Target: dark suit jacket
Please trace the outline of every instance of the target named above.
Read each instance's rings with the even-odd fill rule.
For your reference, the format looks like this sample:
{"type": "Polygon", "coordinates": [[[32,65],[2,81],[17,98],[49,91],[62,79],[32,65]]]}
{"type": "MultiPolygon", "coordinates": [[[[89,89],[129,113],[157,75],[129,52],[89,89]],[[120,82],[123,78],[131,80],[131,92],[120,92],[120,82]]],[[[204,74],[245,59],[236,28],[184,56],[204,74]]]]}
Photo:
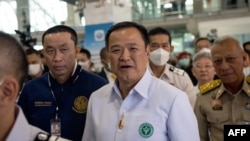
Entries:
{"type": "Polygon", "coordinates": [[[108,81],[107,75],[106,74],[104,70],[104,68],[102,68],[101,72],[97,73],[98,75],[102,77],[108,81]]]}

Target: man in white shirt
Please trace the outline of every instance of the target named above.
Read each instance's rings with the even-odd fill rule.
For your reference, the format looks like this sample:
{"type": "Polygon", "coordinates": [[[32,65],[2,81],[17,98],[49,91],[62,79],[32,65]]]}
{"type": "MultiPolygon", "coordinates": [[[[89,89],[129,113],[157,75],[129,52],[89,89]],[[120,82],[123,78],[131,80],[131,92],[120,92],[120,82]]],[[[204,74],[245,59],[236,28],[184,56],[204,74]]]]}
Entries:
{"type": "Polygon", "coordinates": [[[116,24],[110,28],[106,35],[105,41],[109,54],[112,70],[117,76],[115,83],[111,83],[101,88],[93,93],[90,98],[88,106],[85,130],[84,129],[83,141],[134,141],[140,140],[155,141],[199,141],[198,126],[195,116],[187,96],[184,92],[161,80],[151,75],[147,68],[149,53],[147,30],[141,25],[131,22],[122,22],[116,24]]]}

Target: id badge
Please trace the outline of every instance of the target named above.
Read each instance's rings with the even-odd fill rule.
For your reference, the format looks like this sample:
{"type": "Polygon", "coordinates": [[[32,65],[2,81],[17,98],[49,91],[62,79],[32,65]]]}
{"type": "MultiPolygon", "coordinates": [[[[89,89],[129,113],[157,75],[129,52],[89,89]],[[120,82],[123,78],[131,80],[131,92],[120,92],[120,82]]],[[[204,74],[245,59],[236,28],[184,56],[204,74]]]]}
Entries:
{"type": "Polygon", "coordinates": [[[61,135],[61,121],[58,117],[57,119],[51,119],[50,126],[50,130],[52,135],[59,136],[61,135]]]}

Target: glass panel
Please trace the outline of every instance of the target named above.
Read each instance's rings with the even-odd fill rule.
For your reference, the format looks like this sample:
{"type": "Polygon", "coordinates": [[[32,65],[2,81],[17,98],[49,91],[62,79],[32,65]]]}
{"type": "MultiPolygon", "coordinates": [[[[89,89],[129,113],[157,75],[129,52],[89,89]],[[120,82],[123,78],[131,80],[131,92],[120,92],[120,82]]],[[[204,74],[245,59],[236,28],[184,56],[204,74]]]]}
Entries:
{"type": "Polygon", "coordinates": [[[18,29],[18,26],[16,14],[15,11],[16,13],[16,1],[0,1],[0,10],[1,8],[0,17],[1,17],[0,24],[0,30],[5,32],[7,33],[11,33],[11,34],[15,33],[15,31],[13,31],[18,29]]]}
{"type": "Polygon", "coordinates": [[[67,20],[67,11],[68,13],[67,7],[67,3],[59,0],[39,0],[41,1],[35,0],[29,0],[30,13],[30,17],[31,31],[43,31],[52,26],[59,24],[64,21],[67,20]]]}

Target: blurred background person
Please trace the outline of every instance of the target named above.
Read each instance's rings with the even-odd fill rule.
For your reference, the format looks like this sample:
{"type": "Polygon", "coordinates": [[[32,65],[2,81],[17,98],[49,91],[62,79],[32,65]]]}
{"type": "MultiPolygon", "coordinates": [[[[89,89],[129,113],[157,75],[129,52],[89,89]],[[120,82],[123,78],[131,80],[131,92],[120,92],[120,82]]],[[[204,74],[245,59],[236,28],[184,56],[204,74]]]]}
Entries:
{"type": "Polygon", "coordinates": [[[169,32],[165,29],[160,27],[156,27],[148,32],[150,44],[149,42],[150,55],[149,60],[149,65],[148,67],[151,73],[158,78],[159,78],[170,84],[187,93],[190,102],[192,106],[194,105],[195,95],[194,91],[194,87],[187,73],[183,70],[167,63],[169,61],[170,55],[174,48],[171,45],[171,36],[169,32]]]}
{"type": "MultiPolygon", "coordinates": [[[[194,52],[197,53],[204,48],[210,49],[211,43],[211,41],[206,37],[199,37],[201,38],[197,38],[194,42],[194,52]]],[[[186,69],[186,70],[190,77],[194,85],[197,85],[197,80],[195,76],[193,74],[192,69],[193,65],[191,65],[187,68],[186,69]]],[[[190,64],[192,64],[191,62],[190,64]]]]}
{"type": "Polygon", "coordinates": [[[204,37],[199,37],[201,38],[196,39],[194,43],[195,49],[195,53],[199,52],[201,49],[205,48],[209,48],[210,50],[211,42],[208,38],[204,37]]]}
{"type": "Polygon", "coordinates": [[[246,64],[245,62],[244,67],[243,71],[246,77],[247,76],[250,74],[250,41],[246,41],[248,42],[243,43],[243,47],[244,51],[246,54],[246,64]]]}
{"type": "Polygon", "coordinates": [[[35,140],[37,141],[42,140],[37,136],[41,136],[45,139],[50,140],[52,137],[58,141],[65,141],[67,140],[58,137],[49,135],[41,129],[34,126],[30,125],[24,115],[23,111],[16,103],[16,99],[28,73],[28,63],[27,58],[24,51],[18,41],[12,36],[6,33],[0,32],[0,60],[5,60],[0,63],[0,117],[0,141],[31,141],[35,140]]]}
{"type": "MultiPolygon", "coordinates": [[[[173,66],[176,66],[177,62],[177,60],[176,56],[172,55],[172,53],[171,53],[168,61],[166,62],[169,64],[173,66]]],[[[175,47],[171,45],[172,51],[170,52],[173,52],[174,48],[175,47]]]]}
{"type": "Polygon", "coordinates": [[[0,59],[5,61],[0,62],[0,88],[1,86],[0,93],[1,100],[0,113],[0,140],[3,141],[25,140],[28,141],[34,140],[37,134],[43,130],[30,125],[26,119],[21,108],[16,104],[16,99],[26,77],[28,72],[28,62],[22,47],[12,36],[2,32],[0,32],[0,42],[1,40],[0,49],[0,59]]]}
{"type": "Polygon", "coordinates": [[[43,65],[43,71],[45,72],[49,71],[49,69],[46,63],[46,59],[45,59],[43,54],[42,51],[43,50],[39,50],[40,55],[43,65]]]}
{"type": "Polygon", "coordinates": [[[77,58],[78,63],[82,68],[83,69],[87,71],[94,72],[95,72],[95,69],[94,64],[91,60],[91,55],[90,51],[84,48],[80,48],[80,52],[76,55],[76,60],[77,58]]]}
{"type": "Polygon", "coordinates": [[[181,52],[177,55],[177,67],[178,67],[184,70],[188,70],[186,69],[192,65],[192,56],[189,52],[183,51],[181,52]]]}
{"type": "Polygon", "coordinates": [[[195,86],[197,83],[197,81],[195,77],[193,76],[192,71],[192,54],[188,52],[184,51],[181,52],[176,56],[177,60],[176,67],[177,67],[184,70],[187,73],[191,80],[193,85],[195,86]]]}
{"type": "Polygon", "coordinates": [[[196,95],[197,94],[200,92],[199,88],[200,86],[209,82],[213,80],[216,73],[215,72],[212,62],[211,50],[206,48],[201,49],[199,52],[194,55],[193,60],[193,64],[192,62],[193,67],[192,68],[192,72],[195,77],[196,78],[198,83],[197,84],[195,87],[196,91],[196,95]]]}
{"type": "Polygon", "coordinates": [[[28,60],[29,65],[28,74],[27,81],[30,80],[40,77],[44,72],[44,69],[42,59],[40,55],[39,51],[36,50],[32,48],[29,48],[25,50],[26,56],[28,60]]]}
{"type": "Polygon", "coordinates": [[[102,71],[97,74],[99,75],[105,79],[109,82],[113,82],[116,78],[116,75],[113,73],[112,72],[110,62],[110,60],[108,56],[108,52],[106,48],[107,47],[103,47],[100,52],[100,56],[101,62],[103,66],[101,70],[102,71]]]}

